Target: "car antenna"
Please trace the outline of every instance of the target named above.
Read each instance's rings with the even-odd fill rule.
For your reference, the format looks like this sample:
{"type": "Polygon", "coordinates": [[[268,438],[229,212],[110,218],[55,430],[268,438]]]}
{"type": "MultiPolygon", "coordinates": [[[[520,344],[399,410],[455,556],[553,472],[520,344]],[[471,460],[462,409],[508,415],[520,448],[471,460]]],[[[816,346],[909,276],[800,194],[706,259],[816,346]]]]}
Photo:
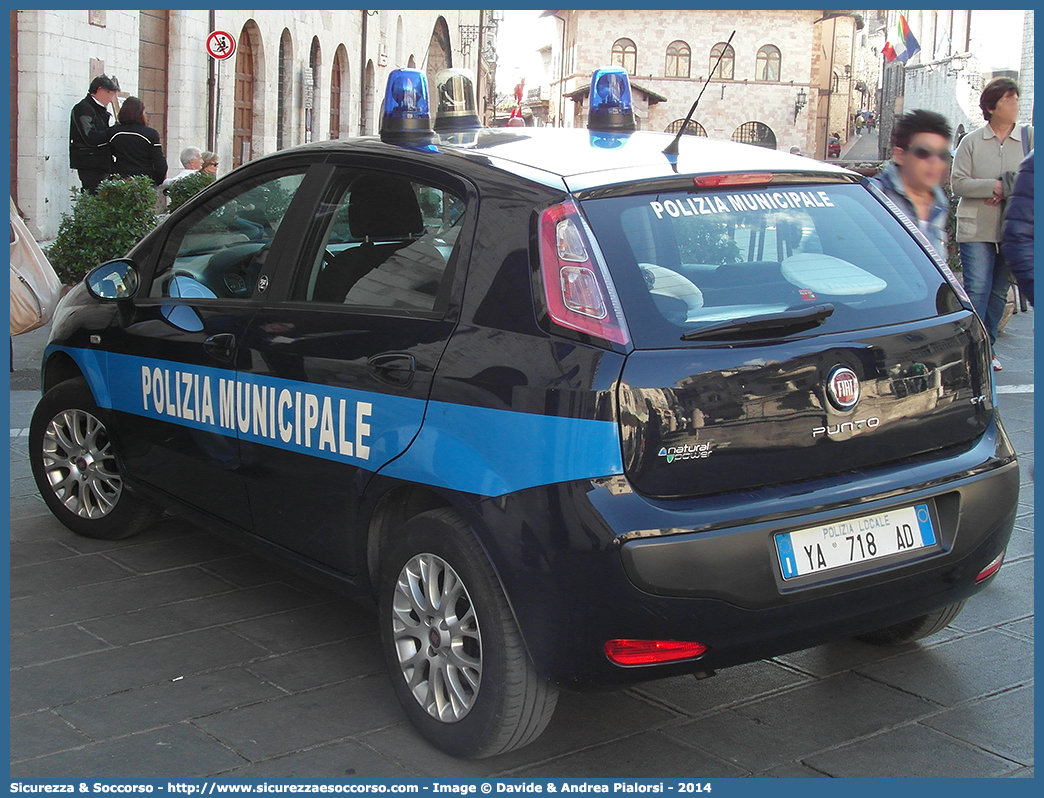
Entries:
{"type": "Polygon", "coordinates": [[[694,103],[685,118],[676,136],[670,144],[662,151],[664,155],[677,157],[679,150],[679,142],[697,107],[699,102],[711,79],[721,62],[724,55],[728,49],[734,36],[736,31],[734,30],[730,35],[717,60],[694,103]]]}

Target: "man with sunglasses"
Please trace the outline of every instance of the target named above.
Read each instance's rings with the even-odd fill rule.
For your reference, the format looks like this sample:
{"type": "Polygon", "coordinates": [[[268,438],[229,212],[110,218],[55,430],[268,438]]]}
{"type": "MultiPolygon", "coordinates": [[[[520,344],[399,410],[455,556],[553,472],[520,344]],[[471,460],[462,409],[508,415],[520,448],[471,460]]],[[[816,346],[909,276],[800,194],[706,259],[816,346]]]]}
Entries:
{"type": "Polygon", "coordinates": [[[897,118],[893,128],[892,160],[873,180],[925,235],[944,262],[947,258],[946,222],[949,208],[947,197],[940,187],[950,161],[949,147],[952,131],[946,119],[938,113],[918,109],[897,118]]]}

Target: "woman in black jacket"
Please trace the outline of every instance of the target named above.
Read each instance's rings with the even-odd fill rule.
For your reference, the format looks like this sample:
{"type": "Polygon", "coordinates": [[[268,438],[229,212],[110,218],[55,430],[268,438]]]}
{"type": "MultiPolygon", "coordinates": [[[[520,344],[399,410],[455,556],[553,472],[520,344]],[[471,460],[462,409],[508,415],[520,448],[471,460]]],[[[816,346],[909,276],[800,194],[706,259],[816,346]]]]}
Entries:
{"type": "Polygon", "coordinates": [[[110,145],[114,157],[113,174],[125,177],[145,175],[151,179],[154,185],[159,186],[166,177],[167,165],[157,130],[147,126],[144,104],[138,97],[127,97],[119,112],[118,124],[110,129],[110,145]]]}

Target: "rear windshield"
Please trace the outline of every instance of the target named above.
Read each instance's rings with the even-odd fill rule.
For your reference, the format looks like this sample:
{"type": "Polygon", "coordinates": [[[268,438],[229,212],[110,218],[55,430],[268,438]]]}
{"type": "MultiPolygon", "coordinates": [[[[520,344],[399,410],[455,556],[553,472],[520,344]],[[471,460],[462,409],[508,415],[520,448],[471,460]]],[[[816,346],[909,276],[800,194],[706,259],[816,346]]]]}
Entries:
{"type": "Polygon", "coordinates": [[[678,347],[682,335],[710,325],[772,313],[794,312],[829,303],[835,312],[810,334],[855,330],[933,317],[962,308],[937,267],[904,227],[861,185],[788,186],[692,193],[683,192],[594,199],[581,203],[618,289],[634,344],[640,348],[678,347]]]}

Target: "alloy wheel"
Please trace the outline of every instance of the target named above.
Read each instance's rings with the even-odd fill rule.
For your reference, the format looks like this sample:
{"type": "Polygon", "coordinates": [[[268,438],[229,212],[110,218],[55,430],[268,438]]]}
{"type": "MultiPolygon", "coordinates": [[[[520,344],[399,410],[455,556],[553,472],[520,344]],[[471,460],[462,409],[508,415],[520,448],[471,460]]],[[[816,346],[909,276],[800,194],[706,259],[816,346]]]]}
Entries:
{"type": "Polygon", "coordinates": [[[433,717],[445,722],[455,722],[464,718],[474,705],[480,686],[482,671],[481,635],[475,609],[464,583],[448,562],[433,554],[425,553],[412,557],[400,571],[393,598],[392,631],[400,668],[411,692],[420,705],[433,717]]]}
{"type": "Polygon", "coordinates": [[[57,498],[72,513],[84,519],[98,519],[106,516],[115,508],[121,496],[123,484],[112,449],[112,445],[104,426],[96,417],[83,410],[69,409],[58,413],[48,424],[44,432],[42,444],[43,466],[47,481],[57,498]]]}

